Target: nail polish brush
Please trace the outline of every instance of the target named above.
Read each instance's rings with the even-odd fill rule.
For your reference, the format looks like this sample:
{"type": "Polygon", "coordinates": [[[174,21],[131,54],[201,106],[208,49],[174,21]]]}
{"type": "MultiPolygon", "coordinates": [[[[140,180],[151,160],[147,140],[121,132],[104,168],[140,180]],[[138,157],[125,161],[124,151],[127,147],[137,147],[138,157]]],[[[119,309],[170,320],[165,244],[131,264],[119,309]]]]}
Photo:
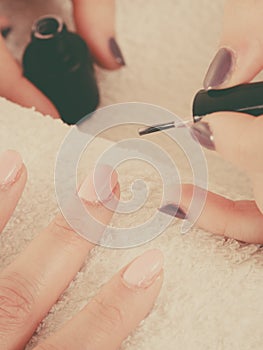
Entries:
{"type": "Polygon", "coordinates": [[[263,82],[254,82],[256,83],[244,84],[229,88],[218,90],[201,90],[197,92],[194,98],[192,112],[193,110],[193,121],[189,120],[184,122],[169,122],[155,125],[145,128],[139,129],[139,134],[140,136],[172,128],[185,127],[190,124],[200,121],[205,115],[215,112],[224,111],[232,111],[249,114],[256,117],[263,114],[263,82]]]}

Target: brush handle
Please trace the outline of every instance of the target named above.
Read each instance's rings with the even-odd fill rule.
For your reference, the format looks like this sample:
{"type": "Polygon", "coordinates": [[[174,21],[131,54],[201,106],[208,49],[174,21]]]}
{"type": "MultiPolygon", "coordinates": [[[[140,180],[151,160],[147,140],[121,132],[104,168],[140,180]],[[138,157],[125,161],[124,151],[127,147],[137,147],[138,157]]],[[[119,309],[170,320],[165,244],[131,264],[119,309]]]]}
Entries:
{"type": "Polygon", "coordinates": [[[249,114],[255,116],[259,116],[263,114],[263,82],[255,82],[257,83],[244,84],[236,86],[231,88],[218,90],[202,90],[198,91],[194,98],[193,105],[193,117],[194,121],[198,121],[201,117],[214,112],[225,111],[234,111],[249,114]]]}

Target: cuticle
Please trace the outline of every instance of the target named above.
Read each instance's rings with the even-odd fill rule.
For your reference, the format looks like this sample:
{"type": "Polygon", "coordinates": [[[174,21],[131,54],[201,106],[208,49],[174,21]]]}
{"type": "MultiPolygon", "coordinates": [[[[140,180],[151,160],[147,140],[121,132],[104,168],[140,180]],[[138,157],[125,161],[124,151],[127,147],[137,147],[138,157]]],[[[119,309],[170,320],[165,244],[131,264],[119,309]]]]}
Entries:
{"type": "Polygon", "coordinates": [[[80,199],[84,202],[84,204],[94,207],[99,207],[103,204],[105,203],[105,204],[109,202],[115,196],[115,192],[117,188],[118,182],[117,183],[113,188],[111,193],[110,194],[106,199],[102,200],[96,199],[95,201],[91,201],[83,198],[80,199]]]}
{"type": "Polygon", "coordinates": [[[129,265],[128,265],[127,269],[125,269],[121,276],[122,281],[125,286],[131,290],[135,291],[133,292],[138,292],[138,293],[151,287],[154,283],[160,279],[164,271],[163,268],[158,272],[149,280],[146,281],[140,285],[132,285],[126,282],[123,276],[125,272],[129,267],[129,265]]]}

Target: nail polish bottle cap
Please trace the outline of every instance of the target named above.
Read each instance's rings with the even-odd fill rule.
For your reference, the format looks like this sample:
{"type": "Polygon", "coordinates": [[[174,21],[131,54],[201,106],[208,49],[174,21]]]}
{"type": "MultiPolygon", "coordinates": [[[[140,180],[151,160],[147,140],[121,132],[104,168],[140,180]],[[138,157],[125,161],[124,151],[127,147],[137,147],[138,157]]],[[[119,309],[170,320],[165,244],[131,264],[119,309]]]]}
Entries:
{"type": "Polygon", "coordinates": [[[66,26],[61,17],[54,15],[48,15],[38,18],[38,20],[33,24],[32,31],[32,39],[36,39],[45,40],[51,39],[60,34],[64,31],[66,30],[66,26]]]}

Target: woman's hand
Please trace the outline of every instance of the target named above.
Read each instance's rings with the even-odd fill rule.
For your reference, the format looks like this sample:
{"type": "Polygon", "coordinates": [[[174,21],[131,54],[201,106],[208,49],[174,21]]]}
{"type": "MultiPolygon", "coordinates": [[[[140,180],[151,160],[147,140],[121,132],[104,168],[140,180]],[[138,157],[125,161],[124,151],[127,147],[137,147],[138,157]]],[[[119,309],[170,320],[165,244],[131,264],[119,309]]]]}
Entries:
{"type": "MultiPolygon", "coordinates": [[[[69,284],[81,267],[93,245],[74,232],[61,214],[58,214],[48,227],[43,230],[14,261],[0,273],[0,348],[7,350],[23,349],[31,337],[38,325],[69,284]]],[[[159,250],[150,250],[119,271],[81,311],[68,322],[57,332],[35,348],[39,350],[61,349],[66,350],[80,350],[88,348],[94,350],[116,350],[125,338],[150,311],[161,287],[163,273],[162,268],[163,258],[159,250]]],[[[27,175],[26,169],[19,154],[14,151],[7,151],[0,156],[0,232],[4,228],[16,206],[25,186],[27,175]]],[[[93,176],[89,176],[80,188],[79,195],[85,205],[88,212],[105,225],[109,223],[113,213],[100,202],[98,204],[93,185],[93,176]]],[[[108,185],[107,202],[111,199],[108,194],[119,196],[119,188],[117,174],[105,165],[98,169],[101,182],[108,185]]]]}
{"type": "MultiPolygon", "coordinates": [[[[124,60],[118,45],[115,39],[114,21],[115,17],[115,0],[73,0],[74,11],[74,15],[77,29],[79,33],[87,43],[97,63],[103,67],[109,69],[118,69],[124,64],[124,60]]],[[[0,95],[23,106],[28,107],[35,106],[37,110],[41,112],[45,115],[47,114],[59,119],[59,114],[52,102],[29,81],[23,77],[23,73],[21,68],[11,55],[6,46],[3,38],[0,34],[0,95]]],[[[0,29],[6,26],[5,19],[0,17],[0,29]]]]}
{"type": "MultiPolygon", "coordinates": [[[[263,121],[263,115],[257,118],[244,114],[229,112],[218,112],[205,117],[199,122],[194,124],[191,131],[194,136],[204,147],[215,150],[225,158],[245,170],[251,179],[253,185],[255,201],[246,200],[234,201],[209,192],[202,213],[197,221],[197,225],[211,232],[251,243],[263,243],[263,121]]],[[[220,41],[219,50],[211,64],[204,80],[204,88],[224,88],[250,81],[263,68],[263,34],[262,30],[263,2],[248,0],[231,0],[226,3],[223,33],[220,41]]],[[[177,216],[184,218],[192,196],[193,185],[183,185],[181,203],[177,203],[181,210],[177,211],[177,216]]]]}
{"type": "MultiPolygon", "coordinates": [[[[192,127],[193,133],[202,145],[213,144],[216,151],[220,153],[224,158],[229,160],[246,171],[251,179],[254,190],[254,196],[255,200],[239,200],[235,201],[210,192],[208,192],[204,208],[196,223],[200,227],[211,232],[251,243],[263,243],[263,163],[262,159],[263,141],[262,135],[263,131],[263,117],[254,117],[238,113],[227,113],[215,113],[206,117],[192,127]]],[[[182,187],[182,193],[181,202],[177,203],[181,210],[179,210],[177,216],[184,218],[191,201],[193,192],[193,185],[184,184],[182,187]]]]}

